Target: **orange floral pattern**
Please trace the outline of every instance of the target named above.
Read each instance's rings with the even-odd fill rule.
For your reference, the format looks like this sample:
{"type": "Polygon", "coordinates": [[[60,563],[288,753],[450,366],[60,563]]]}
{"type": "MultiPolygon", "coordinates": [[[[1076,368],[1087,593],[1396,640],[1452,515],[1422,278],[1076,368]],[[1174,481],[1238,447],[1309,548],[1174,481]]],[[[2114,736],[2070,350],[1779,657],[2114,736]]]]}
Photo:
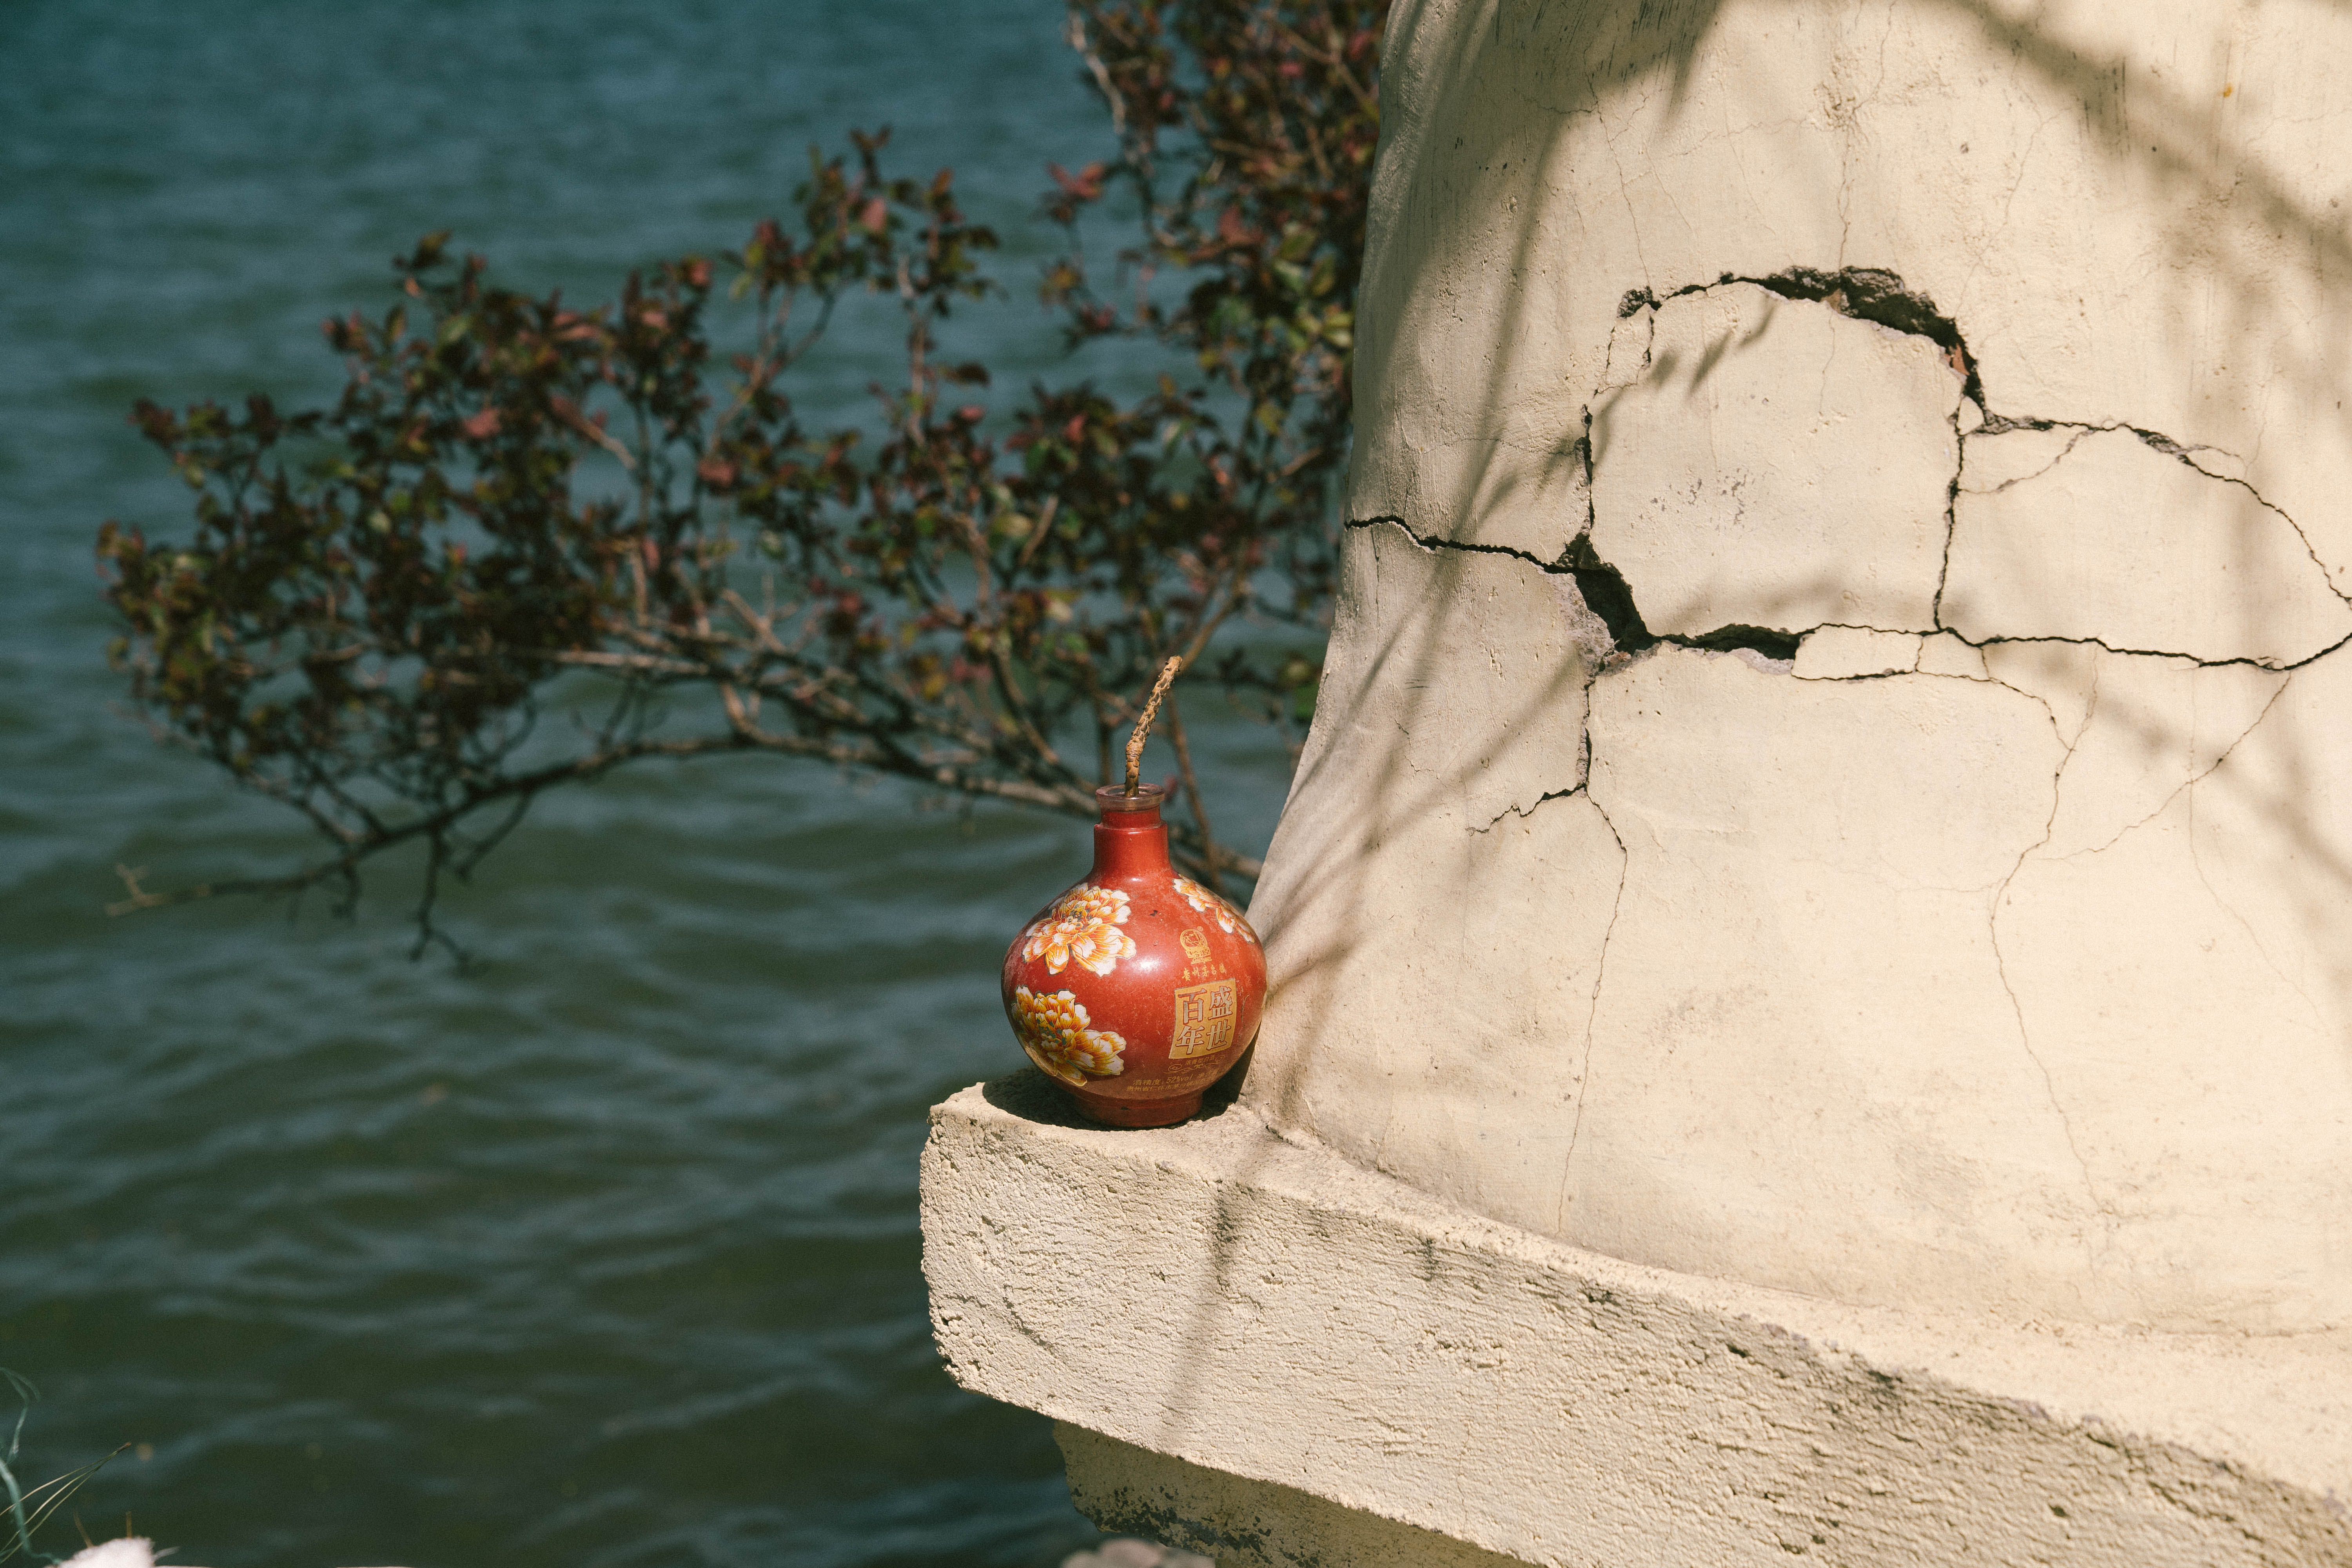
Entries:
{"type": "Polygon", "coordinates": [[[1177,891],[1194,910],[1210,915],[1222,931],[1229,934],[1238,934],[1254,945],[1258,944],[1259,939],[1244,916],[1226,900],[1202,886],[1181,876],[1172,879],[1177,891]]]}
{"type": "Polygon", "coordinates": [[[1088,1074],[1101,1078],[1122,1074],[1125,1039],[1115,1031],[1092,1029],[1087,1010],[1068,989],[1045,995],[1024,986],[1016,988],[1013,1010],[1015,1033],[1023,1047],[1041,1068],[1063,1081],[1083,1086],[1088,1074]]]}
{"type": "Polygon", "coordinates": [[[1055,902],[1045,918],[1028,930],[1022,950],[1024,959],[1032,963],[1043,958],[1051,973],[1058,973],[1072,962],[1098,975],[1110,975],[1121,959],[1133,957],[1138,950],[1132,939],[1119,928],[1130,919],[1129,897],[1126,892],[1080,884],[1055,902]]]}

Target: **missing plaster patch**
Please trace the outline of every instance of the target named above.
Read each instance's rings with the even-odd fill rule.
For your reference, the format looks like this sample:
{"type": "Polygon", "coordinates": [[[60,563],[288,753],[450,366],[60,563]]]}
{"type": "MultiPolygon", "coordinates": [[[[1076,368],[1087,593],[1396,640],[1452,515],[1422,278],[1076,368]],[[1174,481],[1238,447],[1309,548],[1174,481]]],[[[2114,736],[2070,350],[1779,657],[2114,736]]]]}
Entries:
{"type": "Polygon", "coordinates": [[[1799,267],[1756,278],[1724,272],[1711,284],[1693,284],[1663,296],[1646,289],[1631,290],[1620,300],[1619,319],[1629,319],[1645,309],[1655,310],[1666,300],[1731,284],[1750,284],[1792,300],[1822,303],[1837,313],[1927,340],[1940,350],[1946,363],[1963,379],[1963,395],[1981,407],[1985,402],[1980,379],[1955,319],[1940,310],[1927,295],[1908,289],[1900,275],[1885,268],[1848,268],[1832,270],[1799,267]]]}
{"type": "Polygon", "coordinates": [[[1582,599],[1606,627],[1611,640],[1619,651],[1633,655],[1664,644],[1717,651],[1749,649],[1770,661],[1784,662],[1793,659],[1799,647],[1799,635],[1772,628],[1734,623],[1694,634],[1654,634],[1646,625],[1623,574],[1596,554],[1589,532],[1574,540],[1557,568],[1572,574],[1582,599]]]}
{"type": "Polygon", "coordinates": [[[1826,626],[1808,633],[1798,647],[1792,673],[1800,679],[1850,679],[1913,672],[1917,668],[1923,640],[1916,635],[1861,626],[1826,626]]]}
{"type": "MultiPolygon", "coordinates": [[[[1607,359],[1612,383],[1596,392],[1589,428],[1590,561],[1570,563],[1586,572],[1606,560],[1638,587],[1648,634],[1698,644],[1726,627],[1780,635],[1774,657],[1790,657],[1793,637],[1814,625],[1846,624],[1931,632],[1959,452],[1957,416],[1963,385],[1935,338],[1889,330],[1750,281],[1737,280],[1671,295],[1618,322],[1607,359]]],[[[1585,584],[1595,608],[1616,626],[1603,584],[1585,584]]],[[[1886,286],[1864,290],[1894,315],[1886,286]]]]}
{"type": "Polygon", "coordinates": [[[1547,575],[1570,579],[1576,603],[1563,607],[1572,637],[1598,665],[1607,654],[1633,655],[1664,645],[1721,652],[1746,649],[1760,655],[1767,665],[1793,660],[1801,634],[1736,623],[1712,627],[1697,634],[1654,634],[1646,624],[1622,573],[1593,553],[1589,535],[1579,535],[1558,561],[1547,563],[1508,547],[1455,542],[1417,534],[1400,517],[1385,516],[1349,521],[1350,530],[1391,525],[1421,550],[1507,556],[1524,563],[1547,575]]]}

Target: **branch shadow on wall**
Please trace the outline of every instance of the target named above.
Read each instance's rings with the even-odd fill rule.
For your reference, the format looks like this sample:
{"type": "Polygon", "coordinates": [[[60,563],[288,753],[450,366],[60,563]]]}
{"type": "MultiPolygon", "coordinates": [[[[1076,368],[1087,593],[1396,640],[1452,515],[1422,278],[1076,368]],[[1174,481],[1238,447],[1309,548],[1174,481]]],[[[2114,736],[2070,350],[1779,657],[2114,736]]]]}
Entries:
{"type": "MultiPolygon", "coordinates": [[[[1384,636],[1350,649],[1343,626],[1262,891],[1277,890],[1280,908],[1339,910],[1306,945],[1276,933],[1286,1009],[1308,1014],[1334,1005],[1328,991],[1389,915],[1356,897],[1364,867],[1394,835],[1457,810],[1471,777],[1415,767],[1407,739],[1465,721],[1445,694],[1453,651],[1436,616],[1398,615],[1384,636]],[[1396,697],[1380,705],[1381,732],[1365,727],[1364,696],[1383,688],[1396,697]],[[1350,802],[1349,820],[1306,821],[1335,801],[1350,802]]],[[[2217,289],[2241,328],[2273,318],[2287,282],[2247,258],[2214,252],[2198,214],[2232,201],[2305,258],[2297,287],[2331,297],[2331,311],[2284,369],[2311,408],[2340,408],[2344,384],[2324,350],[2352,329],[2352,235],[2346,219],[2311,207],[2261,166],[2225,159],[2217,106],[2136,82],[2126,96],[2122,58],[2074,47],[2032,18],[2008,16],[1980,0],[1909,0],[1908,9],[1961,22],[1988,51],[2022,62],[2044,86],[2077,104],[2114,176],[2151,180],[2179,216],[2168,235],[2173,289],[2217,289]]],[[[1564,167],[1560,137],[1467,112],[1471,95],[1508,90],[1541,106],[1548,128],[1654,94],[1678,109],[1691,103],[1704,50],[1727,8],[1721,0],[1628,0],[1571,7],[1528,3],[1401,12],[1386,48],[1391,62],[1412,58],[1447,84],[1428,112],[1486,141],[1464,152],[1465,167],[1531,158],[1537,188],[1620,173],[1564,167]]],[[[1591,388],[1568,388],[1530,409],[1519,391],[1541,380],[1525,362],[1526,345],[1549,340],[1534,322],[1554,304],[1529,285],[1542,276],[1547,231],[1522,220],[1507,251],[1482,263],[1515,280],[1496,314],[1456,320],[1455,364],[1477,369],[1444,388],[1452,426],[1479,433],[1486,458],[1465,465],[1448,494],[1415,497],[1418,516],[1444,520],[1449,536],[1423,547],[1507,557],[1515,569],[1575,579],[1574,542],[1590,531],[1591,388]],[[1523,546],[1528,537],[1559,543],[1556,552],[1523,546]]],[[[2269,767],[2242,781],[2206,768],[2195,787],[2231,787],[2288,849],[2289,894],[2315,930],[2340,927],[2352,902],[2352,859],[2314,805],[2328,796],[2327,761],[2304,735],[2278,735],[2269,767]]],[[[1247,1226],[1252,1169],[1236,1172],[1220,1194],[1199,1299],[1184,1304],[1158,1447],[1182,1454],[1200,1423],[1197,1372],[1215,1352],[1247,1226]]],[[[1505,731],[1535,723],[1558,704],[1580,703],[1610,650],[1594,647],[1542,673],[1496,721],[1505,731]]],[[[1464,213],[1458,234],[1421,234],[1414,277],[1389,282],[1381,297],[1401,300],[1435,288],[1461,261],[1447,241],[1486,243],[1489,215],[1464,213]]],[[[1310,1126],[1298,1064],[1276,1046],[1247,1096],[1277,1124],[1310,1126]]],[[[2105,718],[2150,752],[2184,744],[2176,715],[2156,709],[2110,709],[2105,718]]],[[[1582,790],[1585,756],[1555,754],[1552,778],[1524,812],[1582,790]]],[[[1340,1065],[1342,1092],[1371,1092],[1390,1068],[1371,1054],[1340,1065]]],[[[1388,324],[1368,309],[1359,326],[1368,376],[1381,375],[1388,324]]],[[[1381,181],[1391,187],[1374,221],[1399,222],[1400,195],[1419,171],[1386,166],[1397,150],[1384,145],[1381,181]]],[[[2336,1017],[2352,1017],[2352,952],[2329,973],[2336,1017]]],[[[2000,418],[2063,418],[2068,410],[2001,408],[1998,380],[1975,391],[2000,418]]],[[[1711,278],[1623,279],[1627,291],[1712,285],[1711,278]]],[[[1899,270],[1901,258],[1820,257],[1823,268],[1858,263],[1899,270]]],[[[1845,171],[1827,162],[1812,174],[1832,200],[1845,171]]],[[[1376,607],[1349,600],[1342,614],[1380,621],[1376,607]]],[[[1601,898],[1605,889],[1563,889],[1563,898],[1601,898]]],[[[1791,591],[1798,598],[1829,585],[1809,579],[1791,591]]],[[[1755,5],[1747,16],[1811,8],[1755,5]]],[[[1721,361],[1694,367],[1696,384],[1721,361]]]]}
{"type": "MultiPolygon", "coordinates": [[[[2020,61],[2046,88],[2076,103],[2114,177],[2150,181],[2170,214],[2167,279],[2187,321],[2189,290],[2214,289],[2238,329],[2274,319],[2288,289],[2329,295],[2333,312],[2283,369],[2313,409],[2338,407],[2345,387],[2320,347],[2341,340],[2352,319],[2352,233],[2342,217],[2300,201],[2281,179],[2225,154],[2218,107],[2126,78],[2122,58],[2071,46],[2053,30],[1973,0],[1916,0],[1901,8],[1958,23],[1989,53],[2020,61]],[[2242,250],[2215,249],[2205,213],[2232,200],[2246,225],[2288,235],[2305,276],[2286,279],[2242,250]]],[[[1498,215],[1459,208],[1459,223],[1435,225],[1405,210],[1415,180],[1449,177],[1408,164],[1383,166],[1375,221],[1412,226],[1412,276],[1387,280],[1379,300],[1448,298],[1467,247],[1477,247],[1481,272],[1506,280],[1491,313],[1452,303],[1446,363],[1460,374],[1430,394],[1433,412],[1474,451],[1443,494],[1414,494],[1413,513],[1437,546],[1518,556],[1530,571],[1569,571],[1590,524],[1590,468],[1601,445],[1588,422],[1593,388],[1541,391],[1547,367],[1528,364],[1528,345],[1558,340],[1546,317],[1559,305],[1538,285],[1554,232],[1523,216],[1500,253],[1491,251],[1498,215]]],[[[1704,54],[1727,7],[1702,0],[1686,5],[1502,5],[1404,13],[1389,40],[1391,60],[1413,59],[1445,86],[1424,99],[1426,120],[1486,142],[1451,155],[1454,170],[1531,161],[1531,188],[1622,178],[1622,169],[1567,168],[1558,125],[1653,97],[1684,108],[1694,102],[1704,54]],[[1472,99],[1514,92],[1540,116],[1470,113],[1472,99]]],[[[1352,654],[1336,645],[1313,737],[1293,787],[1291,814],[1311,815],[1344,799],[1357,819],[1346,825],[1286,822],[1268,867],[1283,909],[1343,910],[1304,945],[1277,930],[1278,981],[1292,1016],[1330,1006],[1325,994],[1385,914],[1354,899],[1365,862],[1391,835],[1455,803],[1467,782],[1414,768],[1404,738],[1466,721],[1445,696],[1447,660],[1429,622],[1394,616],[1385,640],[1352,654]],[[1384,687],[1378,735],[1363,730],[1360,696],[1384,687]]],[[[2198,789],[2235,788],[2292,852],[2284,891],[2316,927],[2338,926],[2352,900],[2352,862],[2318,810],[2326,763],[2305,737],[2273,736],[2273,764],[2245,779],[2208,769],[2198,789]]],[[[1312,1127],[1299,1070],[1277,1041],[1249,1096],[1278,1124],[1312,1127]]],[[[2176,713],[2110,709],[2107,717],[2152,752],[2188,743],[2176,713]]],[[[1331,1093],[1380,1093],[1391,1070],[1368,1047],[1360,1059],[1332,1067],[1331,1093]]],[[[1592,669],[1562,668],[1509,723],[1530,721],[1550,701],[1578,701],[1592,669]]],[[[1384,376],[1391,331],[1369,300],[1361,327],[1366,377],[1384,376]]],[[[1956,367],[1997,418],[2063,418],[2068,410],[2005,408],[1966,354],[1956,367]]],[[[2329,974],[2335,1017],[2352,1017],[2352,955],[2329,974]]],[[[1711,277],[1622,279],[1627,293],[1714,285],[1711,277]]],[[[1548,798],[1577,792],[1582,760],[1560,756],[1548,798]]],[[[1830,159],[1812,174],[1826,200],[1835,200],[1846,171],[1830,159]]],[[[1824,270],[1852,262],[1895,271],[1901,257],[1821,257],[1824,270]]],[[[1792,601],[1835,584],[1810,577],[1789,591],[1792,601]]],[[[1675,368],[1701,384],[1723,361],[1675,368]]],[[[1423,204],[1440,214],[1464,193],[1447,189],[1423,204]]],[[[1563,899],[1606,898],[1606,888],[1570,888],[1563,899]]],[[[1748,17],[1808,7],[1748,6],[1748,17]]],[[[1346,1151],[1379,1166],[1379,1149],[1346,1151]]]]}

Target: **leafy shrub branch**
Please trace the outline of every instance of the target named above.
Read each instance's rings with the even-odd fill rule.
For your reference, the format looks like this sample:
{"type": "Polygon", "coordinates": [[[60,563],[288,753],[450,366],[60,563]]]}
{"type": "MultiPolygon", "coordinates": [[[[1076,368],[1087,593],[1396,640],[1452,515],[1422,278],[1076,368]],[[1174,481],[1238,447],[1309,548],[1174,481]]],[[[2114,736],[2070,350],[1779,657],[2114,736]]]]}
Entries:
{"type": "MultiPolygon", "coordinates": [[[[1117,156],[1054,175],[1044,214],[1067,236],[1040,289],[1070,344],[1120,336],[1163,365],[1153,390],[1125,402],[1085,383],[1044,386],[992,410],[988,367],[951,355],[954,318],[1003,291],[982,266],[998,238],[963,213],[950,172],[915,182],[885,168],[887,132],[813,163],[793,211],[717,261],[689,256],[629,277],[616,301],[584,310],[494,285],[480,257],[454,258],[437,234],[398,260],[398,302],[324,324],[348,377],[331,407],[139,405],[134,420],[196,493],[194,536],[167,542],[109,521],[97,546],[123,630],[113,654],[158,729],[309,818],[327,850],[289,873],[149,891],[129,872],[125,910],[215,895],[338,888],[348,908],[365,862],[401,845],[425,851],[419,952],[444,875],[466,876],[547,790],[644,759],[762,751],[1084,816],[1150,673],[1170,655],[1247,710],[1296,730],[1309,708],[1335,569],[1334,494],[1348,454],[1348,371],[1376,110],[1379,0],[1078,0],[1066,34],[1111,119],[1117,156]],[[903,352],[869,431],[805,426],[790,389],[840,303],[863,293],[887,297],[903,314],[903,352]],[[1086,219],[1116,195],[1139,231],[1099,278],[1080,244],[1086,219]],[[1294,637],[1220,636],[1243,622],[1297,630],[1294,637]]],[[[1178,858],[1202,878],[1254,877],[1257,863],[1215,839],[1174,706],[1168,716],[1192,810],[1174,828],[1178,858]]]]}

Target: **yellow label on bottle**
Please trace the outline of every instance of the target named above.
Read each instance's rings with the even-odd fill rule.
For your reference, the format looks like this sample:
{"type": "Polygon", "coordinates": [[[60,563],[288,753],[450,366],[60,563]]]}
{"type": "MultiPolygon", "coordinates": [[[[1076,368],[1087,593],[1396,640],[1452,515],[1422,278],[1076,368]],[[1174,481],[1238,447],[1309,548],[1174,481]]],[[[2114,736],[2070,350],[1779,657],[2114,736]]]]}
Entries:
{"type": "Polygon", "coordinates": [[[1229,979],[1180,988],[1174,991],[1174,1031],[1170,1051],[1171,1058],[1187,1058],[1212,1055],[1229,1047],[1234,1039],[1237,1018],[1237,984],[1229,979]]]}

